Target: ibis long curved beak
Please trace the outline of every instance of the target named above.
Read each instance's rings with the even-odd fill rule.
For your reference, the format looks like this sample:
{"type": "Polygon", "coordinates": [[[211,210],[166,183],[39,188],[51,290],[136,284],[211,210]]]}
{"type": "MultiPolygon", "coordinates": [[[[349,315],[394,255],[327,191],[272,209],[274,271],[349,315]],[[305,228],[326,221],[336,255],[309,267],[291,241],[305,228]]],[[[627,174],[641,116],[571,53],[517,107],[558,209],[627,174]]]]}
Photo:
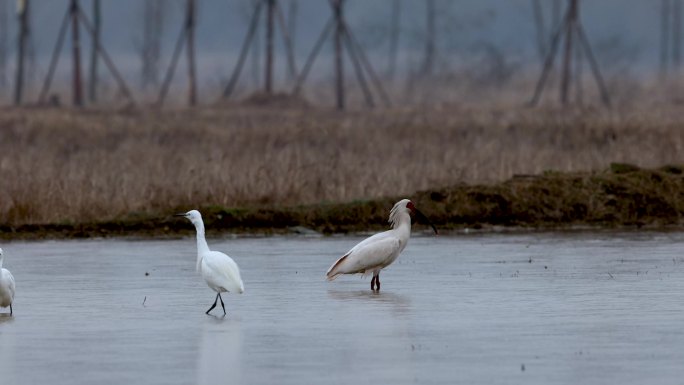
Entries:
{"type": "Polygon", "coordinates": [[[438,235],[438,231],[432,222],[420,211],[414,207],[413,210],[416,215],[417,219],[418,219],[430,225],[432,228],[435,234],[438,235]]]}

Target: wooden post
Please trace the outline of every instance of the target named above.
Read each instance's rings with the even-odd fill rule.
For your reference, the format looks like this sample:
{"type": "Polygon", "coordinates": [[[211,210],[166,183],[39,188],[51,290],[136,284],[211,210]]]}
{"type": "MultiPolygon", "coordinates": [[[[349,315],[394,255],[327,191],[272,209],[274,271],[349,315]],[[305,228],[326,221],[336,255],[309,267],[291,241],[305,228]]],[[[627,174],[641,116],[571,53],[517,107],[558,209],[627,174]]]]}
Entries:
{"type": "Polygon", "coordinates": [[[359,60],[356,54],[352,39],[347,32],[344,39],[347,44],[347,52],[352,63],[358,80],[365,98],[368,107],[373,108],[375,107],[375,105],[370,88],[369,88],[364,75],[362,65],[359,60]]]}
{"type": "Polygon", "coordinates": [[[391,104],[388,96],[384,89],[380,80],[373,69],[361,46],[350,30],[345,23],[345,27],[344,29],[346,36],[350,41],[353,48],[352,54],[359,57],[361,63],[365,69],[376,88],[386,106],[389,107],[391,104]]]}
{"type": "MultiPolygon", "coordinates": [[[[575,91],[575,102],[578,106],[583,104],[583,73],[583,53],[581,47],[580,47],[575,50],[574,69],[575,91]]],[[[572,32],[576,33],[577,41],[581,41],[580,33],[578,27],[572,32]]]]}
{"type": "MultiPolygon", "coordinates": [[[[157,86],[159,83],[159,62],[161,47],[161,40],[163,31],[164,17],[166,6],[162,0],[143,0],[143,32],[140,56],[142,62],[141,75],[141,87],[146,90],[149,85],[157,86]]],[[[183,25],[183,32],[185,29],[185,25],[183,25]]]]}
{"type": "Polygon", "coordinates": [[[196,79],[195,56],[194,40],[195,24],[195,0],[187,0],[186,23],[187,52],[188,62],[189,90],[189,105],[194,107],[197,103],[196,79]]]}
{"type": "Polygon", "coordinates": [[[72,26],[73,73],[73,105],[77,107],[83,106],[83,96],[82,87],[81,68],[80,45],[78,15],[79,6],[77,0],[71,0],[70,10],[70,14],[72,26]]]}
{"type": "Polygon", "coordinates": [[[545,84],[554,65],[556,53],[560,44],[562,34],[568,19],[564,18],[562,23],[558,25],[552,37],[550,46],[545,59],[543,69],[535,88],[533,96],[529,103],[532,106],[536,105],[540,100],[545,84]]]}
{"type": "Polygon", "coordinates": [[[93,25],[94,31],[93,31],[90,63],[89,84],[89,99],[91,103],[97,102],[97,93],[98,73],[97,69],[98,63],[98,51],[97,47],[100,41],[101,29],[101,13],[100,0],[93,0],[93,25]]]}
{"type": "Polygon", "coordinates": [[[435,21],[436,17],[435,0],[426,0],[426,17],[425,50],[423,66],[423,75],[431,75],[434,67],[435,44],[436,28],[435,21]]]}
{"type": "Polygon", "coordinates": [[[344,78],[343,57],[342,49],[344,28],[343,21],[343,11],[342,6],[343,0],[333,0],[333,7],[335,18],[335,33],[334,37],[335,57],[336,89],[337,110],[345,110],[345,99],[344,78]]]}
{"type": "Polygon", "coordinates": [[[579,39],[579,43],[583,46],[593,74],[601,95],[602,100],[605,106],[610,107],[611,103],[609,94],[606,86],[602,76],[600,72],[598,64],[590,46],[589,41],[580,23],[578,21],[577,26],[577,30],[579,39]]]}
{"type": "Polygon", "coordinates": [[[568,96],[571,78],[571,66],[573,46],[573,39],[577,37],[578,50],[584,49],[584,54],[578,53],[576,57],[578,61],[582,58],[586,58],[589,62],[591,70],[601,95],[602,100],[605,106],[610,107],[610,97],[604,81],[600,72],[599,67],[579,18],[579,0],[568,0],[568,8],[562,20],[554,32],[541,75],[536,85],[534,94],[529,104],[533,106],[539,102],[548,76],[554,64],[556,54],[561,42],[561,37],[565,36],[566,41],[564,63],[563,68],[561,90],[560,96],[562,104],[568,103],[568,96]]]}
{"type": "Polygon", "coordinates": [[[300,94],[302,85],[306,79],[315,60],[319,52],[322,47],[328,36],[335,27],[335,16],[333,15],[328,21],[325,26],[323,30],[319,36],[313,48],[296,80],[292,93],[296,95],[300,94]]]}
{"type": "Polygon", "coordinates": [[[333,41],[335,50],[334,67],[336,75],[336,90],[337,108],[342,111],[345,107],[345,90],[343,60],[343,43],[347,44],[349,54],[355,71],[368,105],[372,107],[374,103],[370,89],[364,75],[364,70],[373,82],[385,103],[389,106],[389,100],[378,77],[366,57],[361,47],[344,21],[343,8],[343,0],[328,0],[332,10],[332,15],[319,37],[298,78],[292,93],[298,94],[321,47],[329,34],[334,30],[334,37],[333,41]]]}
{"type": "Polygon", "coordinates": [[[258,0],[254,9],[247,34],[242,45],[237,64],[223,92],[223,98],[227,99],[231,96],[233,91],[237,84],[238,80],[252,41],[257,29],[262,2],[258,0]]]}
{"type": "Polygon", "coordinates": [[[161,52],[162,42],[164,31],[164,21],[167,9],[164,0],[153,0],[152,19],[152,25],[150,28],[149,44],[148,46],[150,50],[148,57],[148,65],[151,69],[151,78],[149,79],[154,86],[159,85],[159,67],[161,52]]]}
{"type": "Polygon", "coordinates": [[[562,18],[562,4],[564,0],[553,0],[552,6],[552,13],[551,30],[553,30],[559,26],[561,22],[562,18]]]}
{"type": "Polygon", "coordinates": [[[547,43],[547,34],[545,28],[544,18],[541,0],[532,0],[533,21],[534,19],[537,41],[537,48],[540,59],[543,63],[546,55],[547,43]]]}
{"type": "Polygon", "coordinates": [[[18,10],[19,28],[17,44],[17,63],[15,85],[14,104],[18,106],[22,104],[25,75],[25,60],[27,41],[29,30],[29,24],[30,0],[18,0],[18,10]]]}
{"type": "Polygon", "coordinates": [[[389,79],[393,79],[395,75],[396,69],[399,36],[400,30],[401,8],[401,0],[394,0],[392,4],[392,8],[390,30],[389,55],[388,60],[387,76],[389,79]]]}
{"type": "Polygon", "coordinates": [[[569,6],[566,26],[565,39],[565,47],[561,85],[561,93],[560,98],[563,105],[567,104],[572,72],[571,66],[572,60],[573,44],[574,30],[576,26],[578,11],[578,0],[569,0],[569,6]]]}
{"type": "Polygon", "coordinates": [[[9,30],[8,26],[9,20],[8,1],[4,0],[0,0],[0,87],[5,87],[7,84],[7,69],[8,47],[8,42],[9,30]]]}
{"type": "Polygon", "coordinates": [[[283,41],[285,48],[287,58],[288,70],[287,72],[289,80],[293,81],[296,78],[297,74],[295,59],[295,55],[292,43],[292,39],[289,26],[288,25],[283,12],[281,8],[277,2],[275,4],[275,13],[277,17],[277,21],[280,27],[283,41]]]}
{"type": "MultiPolygon", "coordinates": [[[[106,67],[108,68],[110,73],[118,84],[121,92],[129,101],[133,105],[136,103],[133,97],[121,75],[116,68],[113,62],[102,45],[100,41],[96,40],[96,49],[106,67]]],[[[87,33],[90,33],[91,39],[95,34],[93,25],[79,7],[78,11],[78,15],[87,33]]]]}
{"type": "MultiPolygon", "coordinates": [[[[296,40],[297,22],[298,8],[298,4],[297,0],[290,0],[289,5],[287,16],[287,25],[288,33],[290,40],[290,49],[293,55],[296,51],[296,40]]],[[[289,80],[296,81],[297,74],[295,70],[295,74],[289,76],[293,77],[289,80]]]]}
{"type": "Polygon", "coordinates": [[[668,73],[669,51],[670,42],[669,44],[670,28],[669,22],[670,20],[670,0],[661,0],[661,34],[660,49],[661,53],[660,62],[660,68],[661,76],[665,76],[668,73]]]}
{"type": "Polygon", "coordinates": [[[676,70],[680,70],[681,60],[681,46],[682,24],[682,0],[674,0],[673,11],[672,51],[673,61],[673,66],[676,70]]]}
{"type": "MultiPolygon", "coordinates": [[[[262,47],[262,32],[259,27],[261,24],[261,10],[257,15],[257,25],[252,40],[250,49],[251,51],[251,70],[253,89],[259,89],[264,85],[261,83],[262,77],[261,49],[262,47]]],[[[261,7],[264,2],[263,0],[254,0],[251,2],[255,3],[255,9],[261,7]]]]}
{"type": "Polygon", "coordinates": [[[50,87],[53,76],[56,69],[69,24],[71,16],[71,9],[67,8],[62,21],[56,43],[54,47],[47,73],[39,96],[38,103],[42,105],[45,103],[50,87]]]}
{"type": "Polygon", "coordinates": [[[57,66],[65,37],[70,23],[72,24],[73,66],[73,101],[75,106],[83,106],[83,98],[81,78],[80,56],[79,22],[83,24],[84,29],[90,36],[95,44],[93,48],[103,61],[118,84],[121,92],[132,104],[136,104],[124,81],[98,39],[95,39],[95,28],[78,4],[77,0],[71,0],[65,13],[63,19],[54,48],[44,83],[40,93],[39,100],[40,104],[44,103],[50,89],[51,82],[57,66]]]}
{"type": "Polygon", "coordinates": [[[564,17],[564,13],[563,3],[567,0],[553,0],[551,11],[549,35],[547,39],[548,48],[549,50],[551,45],[550,41],[553,40],[553,32],[563,23],[564,17]]]}
{"type": "Polygon", "coordinates": [[[151,82],[152,71],[150,69],[150,54],[149,56],[151,42],[153,17],[154,9],[153,11],[154,3],[149,0],[143,0],[142,19],[142,38],[140,50],[141,70],[140,84],[144,91],[151,82]]]}
{"type": "Polygon", "coordinates": [[[273,72],[274,50],[274,32],[275,0],[265,0],[267,4],[266,41],[265,64],[265,81],[264,90],[268,95],[272,94],[273,88],[273,72]]]}
{"type": "Polygon", "coordinates": [[[184,41],[186,41],[186,37],[187,29],[185,25],[184,25],[176,41],[175,47],[173,51],[171,59],[170,64],[163,79],[158,98],[157,105],[159,106],[163,105],[167,93],[174,75],[176,66],[181,53],[184,41]]]}

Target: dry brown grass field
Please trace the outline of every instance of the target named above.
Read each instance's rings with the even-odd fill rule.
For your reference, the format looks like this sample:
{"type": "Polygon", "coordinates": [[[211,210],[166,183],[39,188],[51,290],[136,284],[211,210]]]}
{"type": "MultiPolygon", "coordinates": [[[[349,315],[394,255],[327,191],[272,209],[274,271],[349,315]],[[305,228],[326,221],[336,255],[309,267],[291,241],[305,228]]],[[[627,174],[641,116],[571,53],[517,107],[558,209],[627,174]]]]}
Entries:
{"type": "Polygon", "coordinates": [[[12,108],[0,110],[0,223],[10,225],[108,220],[135,213],[171,213],[177,209],[217,205],[231,207],[296,205],[323,202],[340,202],[411,194],[417,191],[464,183],[495,183],[519,174],[538,174],[547,171],[588,171],[605,169],[612,162],[626,162],[648,168],[684,162],[684,123],[679,106],[620,109],[573,109],[506,107],[437,106],[375,110],[340,113],[320,108],[270,109],[240,106],[187,109],[130,111],[12,108]]]}

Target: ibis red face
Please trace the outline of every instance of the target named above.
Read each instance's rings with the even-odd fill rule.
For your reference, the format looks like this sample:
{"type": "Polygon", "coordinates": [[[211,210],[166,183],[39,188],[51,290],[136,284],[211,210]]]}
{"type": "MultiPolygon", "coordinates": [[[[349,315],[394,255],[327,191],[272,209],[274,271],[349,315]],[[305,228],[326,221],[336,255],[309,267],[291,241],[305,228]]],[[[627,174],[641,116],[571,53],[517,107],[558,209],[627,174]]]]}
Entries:
{"type": "Polygon", "coordinates": [[[416,208],[412,201],[409,201],[406,206],[409,211],[415,215],[417,220],[421,220],[421,221],[425,222],[431,226],[435,234],[439,234],[436,228],[428,218],[421,212],[416,208]]]}

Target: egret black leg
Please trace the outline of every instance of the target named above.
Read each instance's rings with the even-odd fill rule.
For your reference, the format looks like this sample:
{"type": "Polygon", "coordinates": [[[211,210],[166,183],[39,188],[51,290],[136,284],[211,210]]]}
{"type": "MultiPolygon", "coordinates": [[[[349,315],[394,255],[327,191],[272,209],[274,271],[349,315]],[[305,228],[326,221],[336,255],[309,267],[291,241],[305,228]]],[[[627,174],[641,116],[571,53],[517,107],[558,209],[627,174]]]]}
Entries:
{"type": "Polygon", "coordinates": [[[371,281],[371,290],[374,291],[375,289],[375,283],[376,277],[374,274],[371,281]]]}
{"type": "Polygon", "coordinates": [[[217,302],[219,298],[219,294],[217,292],[217,295],[213,304],[206,312],[205,314],[209,314],[209,312],[215,308],[217,304],[217,302]]]}
{"type": "Polygon", "coordinates": [[[12,304],[10,304],[10,314],[12,317],[13,313],[12,304]]]}
{"type": "Polygon", "coordinates": [[[218,299],[219,298],[223,309],[224,315],[225,317],[226,313],[224,303],[221,296],[220,297],[220,292],[218,295],[218,299]]]}

